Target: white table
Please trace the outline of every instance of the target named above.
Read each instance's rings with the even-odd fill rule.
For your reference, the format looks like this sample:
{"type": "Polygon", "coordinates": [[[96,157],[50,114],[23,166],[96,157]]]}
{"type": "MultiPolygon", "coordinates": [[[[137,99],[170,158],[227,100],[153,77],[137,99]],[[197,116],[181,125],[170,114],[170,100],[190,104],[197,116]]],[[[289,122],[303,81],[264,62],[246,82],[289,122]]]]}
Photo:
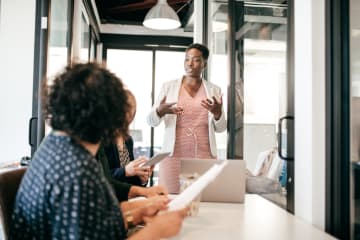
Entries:
{"type": "Polygon", "coordinates": [[[185,220],[181,231],[178,236],[170,239],[193,240],[226,240],[231,239],[251,240],[256,239],[277,240],[282,239],[287,240],[294,239],[305,240],[312,239],[316,240],[329,239],[336,239],[331,236],[287,212],[283,209],[257,195],[246,195],[244,204],[216,203],[201,203],[198,216],[193,217],[189,217],[185,220]]]}

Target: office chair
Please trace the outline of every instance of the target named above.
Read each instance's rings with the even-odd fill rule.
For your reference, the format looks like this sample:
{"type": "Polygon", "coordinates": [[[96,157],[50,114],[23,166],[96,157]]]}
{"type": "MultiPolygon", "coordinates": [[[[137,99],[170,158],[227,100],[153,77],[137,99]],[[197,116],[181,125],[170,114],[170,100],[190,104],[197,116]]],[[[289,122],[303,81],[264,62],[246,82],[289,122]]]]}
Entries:
{"type": "Polygon", "coordinates": [[[23,176],[27,168],[23,167],[21,168],[8,170],[0,173],[0,220],[2,227],[3,235],[5,240],[9,238],[9,233],[11,221],[11,218],[15,202],[17,192],[23,176]]]}

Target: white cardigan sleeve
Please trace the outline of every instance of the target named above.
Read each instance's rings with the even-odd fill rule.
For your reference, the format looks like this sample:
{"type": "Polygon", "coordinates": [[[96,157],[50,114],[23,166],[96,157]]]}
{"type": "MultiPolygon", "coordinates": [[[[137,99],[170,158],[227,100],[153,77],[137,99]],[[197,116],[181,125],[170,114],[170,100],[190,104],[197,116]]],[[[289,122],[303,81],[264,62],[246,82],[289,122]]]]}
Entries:
{"type": "Polygon", "coordinates": [[[147,122],[151,127],[155,127],[159,125],[163,119],[164,117],[164,115],[161,119],[158,115],[156,111],[157,107],[159,106],[161,101],[166,95],[166,91],[165,84],[163,84],[160,92],[157,99],[151,109],[148,115],[147,116],[147,122]]]}
{"type": "Polygon", "coordinates": [[[212,121],[214,125],[215,132],[222,132],[226,130],[227,126],[224,110],[222,108],[222,111],[221,116],[219,120],[215,120],[213,116],[213,121],[212,121]]]}
{"type": "MultiPolygon", "coordinates": [[[[215,119],[213,115],[211,113],[212,119],[212,124],[213,122],[215,132],[222,132],[226,130],[227,126],[226,118],[225,115],[223,105],[222,107],[222,112],[220,118],[221,119],[215,120],[215,119]]],[[[213,90],[215,91],[215,96],[218,98],[222,97],[221,91],[222,90],[218,87],[213,86],[213,90]]]]}

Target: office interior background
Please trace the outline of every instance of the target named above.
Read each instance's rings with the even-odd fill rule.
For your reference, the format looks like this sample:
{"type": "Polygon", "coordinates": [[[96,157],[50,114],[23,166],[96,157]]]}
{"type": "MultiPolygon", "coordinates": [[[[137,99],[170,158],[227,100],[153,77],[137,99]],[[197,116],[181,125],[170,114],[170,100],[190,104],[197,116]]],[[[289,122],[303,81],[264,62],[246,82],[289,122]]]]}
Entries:
{"type": "Polygon", "coordinates": [[[51,78],[67,64],[76,61],[92,61],[105,62],[108,68],[117,74],[134,93],[138,100],[137,116],[131,126],[138,154],[152,155],[160,150],[163,132],[160,128],[152,129],[146,125],[145,117],[164,81],[180,77],[183,72],[184,49],[192,42],[205,43],[212,53],[204,76],[221,87],[224,93],[224,105],[228,121],[228,132],[217,135],[219,159],[236,158],[244,159],[249,169],[254,169],[259,153],[277,148],[287,165],[286,194],[275,198],[269,198],[295,215],[341,239],[359,239],[358,226],[360,220],[358,170],[360,137],[359,92],[360,27],[359,20],[360,3],[355,0],[289,0],[252,0],[248,1],[218,0],[167,1],[180,15],[182,25],[179,29],[163,31],[150,30],[140,25],[148,8],[136,9],[136,3],[152,1],[124,1],[116,7],[115,1],[81,0],[0,0],[0,103],[1,109],[0,127],[1,165],[5,166],[26,156],[31,156],[43,137],[49,130],[41,117],[41,102],[38,94],[42,80],[51,84],[51,78]]]}

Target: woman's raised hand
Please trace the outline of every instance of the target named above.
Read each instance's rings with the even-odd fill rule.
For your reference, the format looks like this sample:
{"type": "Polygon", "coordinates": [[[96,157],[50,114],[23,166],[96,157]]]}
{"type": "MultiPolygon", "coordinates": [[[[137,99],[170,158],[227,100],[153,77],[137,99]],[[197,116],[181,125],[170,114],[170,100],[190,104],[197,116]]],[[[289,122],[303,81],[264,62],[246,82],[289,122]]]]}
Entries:
{"type": "Polygon", "coordinates": [[[214,96],[213,95],[212,99],[206,98],[208,99],[203,99],[201,102],[201,106],[205,108],[215,116],[213,117],[217,120],[219,120],[221,116],[222,112],[222,95],[219,100],[214,96]]]}
{"type": "Polygon", "coordinates": [[[179,115],[183,113],[183,108],[179,106],[174,106],[177,102],[166,103],[166,95],[161,101],[159,105],[156,110],[157,113],[159,117],[163,117],[166,114],[175,114],[179,115]]]}

